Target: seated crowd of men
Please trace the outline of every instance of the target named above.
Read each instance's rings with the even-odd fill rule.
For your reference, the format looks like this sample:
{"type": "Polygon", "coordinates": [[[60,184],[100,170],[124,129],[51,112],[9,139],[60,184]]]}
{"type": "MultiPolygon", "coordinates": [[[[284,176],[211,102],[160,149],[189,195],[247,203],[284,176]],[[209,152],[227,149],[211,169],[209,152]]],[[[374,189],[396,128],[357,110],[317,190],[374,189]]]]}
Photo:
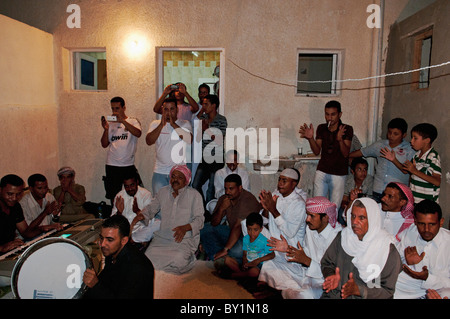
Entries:
{"type": "MultiPolygon", "coordinates": [[[[86,297],[97,298],[152,298],[154,269],[180,274],[191,271],[200,255],[214,262],[217,275],[224,278],[253,278],[281,292],[284,298],[306,299],[331,298],[447,298],[450,294],[450,253],[447,247],[450,240],[450,232],[443,227],[442,210],[438,203],[438,190],[422,200],[421,189],[409,184],[409,175],[423,177],[408,162],[415,156],[420,156],[412,165],[417,165],[426,145],[410,142],[417,154],[407,150],[403,142],[407,130],[389,126],[388,141],[377,148],[387,162],[378,162],[375,177],[368,175],[368,163],[361,155],[371,156],[367,147],[349,152],[354,130],[341,122],[342,111],[338,102],[332,101],[325,106],[326,124],[319,125],[315,139],[313,125],[300,126],[300,137],[307,139],[314,153],[321,154],[314,182],[314,196],[309,199],[299,186],[301,176],[296,168],[286,168],[279,174],[277,188],[271,191],[262,190],[257,197],[252,194],[248,171],[239,165],[239,155],[235,150],[223,155],[223,140],[216,138],[219,131],[225,136],[227,119],[218,113],[219,102],[217,96],[209,95],[205,86],[199,88],[200,107],[191,97],[182,83],[167,86],[154,109],[162,118],[151,123],[146,138],[147,145],[155,145],[156,159],[152,182],[152,192],[144,188],[134,163],[136,140],[141,134],[140,122],[125,115],[125,102],[120,98],[111,99],[111,107],[118,120],[111,123],[102,118],[103,133],[100,144],[108,150],[106,167],[105,188],[113,206],[112,215],[102,226],[99,243],[106,260],[104,269],[99,275],[89,268],[83,276],[84,283],[89,287],[86,297]],[[171,151],[181,142],[189,144],[197,138],[191,124],[195,117],[200,120],[202,158],[193,177],[192,163],[177,163],[171,151]],[[404,159],[399,159],[395,150],[401,143],[401,156],[408,154],[404,159]],[[211,162],[206,156],[217,156],[223,160],[211,162]],[[385,178],[395,174],[403,179],[385,178]],[[394,137],[395,130],[400,130],[400,137],[394,137]],[[204,193],[203,188],[207,180],[209,185],[204,193]],[[379,174],[386,176],[380,180],[379,174]]],[[[75,184],[75,170],[64,166],[57,173],[61,184],[50,194],[46,177],[36,173],[28,179],[29,192],[21,197],[25,181],[15,175],[7,175],[0,181],[0,253],[6,252],[23,244],[23,240],[31,238],[52,228],[61,228],[61,222],[81,213],[86,198],[83,186],[75,184]]],[[[434,161],[436,168],[430,176],[440,175],[440,166],[434,161]]],[[[434,139],[421,134],[423,140],[428,140],[428,149],[434,139]]]]}

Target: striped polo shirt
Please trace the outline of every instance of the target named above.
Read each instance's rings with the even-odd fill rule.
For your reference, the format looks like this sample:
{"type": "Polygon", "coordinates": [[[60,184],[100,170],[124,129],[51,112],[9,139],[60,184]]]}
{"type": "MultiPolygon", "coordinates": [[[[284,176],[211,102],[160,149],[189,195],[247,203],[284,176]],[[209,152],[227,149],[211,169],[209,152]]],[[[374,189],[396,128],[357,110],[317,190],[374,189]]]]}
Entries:
{"type": "MultiPolygon", "coordinates": [[[[415,203],[417,203],[425,199],[429,199],[439,203],[438,199],[440,190],[440,187],[432,184],[413,174],[411,176],[410,187],[413,194],[415,203]]],[[[416,169],[425,174],[430,176],[434,174],[438,174],[441,175],[441,169],[440,158],[437,152],[432,148],[431,148],[420,157],[420,150],[414,155],[414,159],[416,164],[416,169]]]]}

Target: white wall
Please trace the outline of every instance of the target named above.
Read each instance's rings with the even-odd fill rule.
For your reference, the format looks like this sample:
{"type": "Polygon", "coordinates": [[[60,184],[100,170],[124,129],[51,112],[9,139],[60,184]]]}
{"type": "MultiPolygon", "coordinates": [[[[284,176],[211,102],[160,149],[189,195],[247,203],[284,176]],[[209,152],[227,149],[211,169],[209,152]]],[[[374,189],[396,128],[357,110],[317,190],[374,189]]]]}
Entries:
{"type": "Polygon", "coordinates": [[[2,15],[0,15],[0,37],[1,41],[0,50],[0,110],[2,119],[0,129],[0,147],[2,154],[0,158],[0,176],[12,173],[20,176],[26,181],[29,175],[36,173],[43,173],[49,181],[49,187],[55,187],[57,182],[56,173],[58,169],[58,149],[57,110],[55,100],[53,41],[52,35],[2,15]]]}

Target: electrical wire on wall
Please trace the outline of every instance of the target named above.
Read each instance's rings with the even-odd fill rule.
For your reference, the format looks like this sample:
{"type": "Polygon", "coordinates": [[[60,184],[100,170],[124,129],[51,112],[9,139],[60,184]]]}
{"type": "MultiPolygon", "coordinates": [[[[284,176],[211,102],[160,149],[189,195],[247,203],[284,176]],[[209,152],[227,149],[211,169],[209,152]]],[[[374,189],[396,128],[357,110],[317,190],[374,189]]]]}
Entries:
{"type": "MultiPolygon", "coordinates": [[[[362,78],[354,78],[339,80],[310,81],[297,81],[297,83],[329,83],[334,82],[338,83],[351,82],[365,81],[379,78],[383,78],[412,73],[417,72],[428,69],[437,68],[443,67],[450,64],[450,60],[446,62],[435,65],[428,66],[416,69],[405,71],[390,73],[382,75],[368,77],[362,78]]],[[[252,76],[271,83],[284,86],[292,87],[296,88],[298,85],[284,83],[271,80],[259,75],[253,73],[240,66],[230,59],[226,59],[231,63],[239,69],[243,71],[252,76]]],[[[344,88],[340,90],[345,90],[344,88]]]]}

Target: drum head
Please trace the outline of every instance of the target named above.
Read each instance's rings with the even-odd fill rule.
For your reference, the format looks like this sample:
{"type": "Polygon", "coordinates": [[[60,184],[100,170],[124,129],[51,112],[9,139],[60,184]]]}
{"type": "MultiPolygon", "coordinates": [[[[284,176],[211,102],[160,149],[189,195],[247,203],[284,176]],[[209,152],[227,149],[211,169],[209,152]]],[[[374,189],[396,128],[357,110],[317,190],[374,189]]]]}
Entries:
{"type": "Polygon", "coordinates": [[[85,269],[93,267],[89,257],[80,245],[72,240],[60,238],[47,238],[39,241],[30,246],[21,256],[17,262],[13,270],[11,280],[11,284],[13,292],[16,298],[25,299],[65,299],[80,298],[85,291],[86,287],[82,280],[85,269]]]}

